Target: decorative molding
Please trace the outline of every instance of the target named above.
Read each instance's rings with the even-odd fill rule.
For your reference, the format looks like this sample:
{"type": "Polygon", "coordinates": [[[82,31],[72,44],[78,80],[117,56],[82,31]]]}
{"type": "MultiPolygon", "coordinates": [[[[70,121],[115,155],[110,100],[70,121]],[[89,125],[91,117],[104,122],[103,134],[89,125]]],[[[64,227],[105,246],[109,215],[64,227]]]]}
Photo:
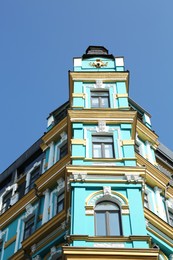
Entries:
{"type": "Polygon", "coordinates": [[[91,61],[89,64],[89,66],[97,68],[106,67],[107,67],[108,63],[109,62],[105,62],[105,63],[100,59],[96,59],[96,61],[92,63],[91,61]]]}
{"type": "Polygon", "coordinates": [[[110,127],[106,126],[106,122],[101,120],[99,121],[98,122],[98,127],[96,127],[96,132],[105,132],[103,133],[108,132],[109,132],[109,128],[110,127]]]}
{"type": "Polygon", "coordinates": [[[104,196],[108,195],[111,196],[111,187],[109,186],[104,186],[103,189],[104,196]]]}
{"type": "Polygon", "coordinates": [[[96,88],[104,88],[103,81],[102,79],[96,79],[96,88]]]}
{"type": "Polygon", "coordinates": [[[124,248],[125,246],[125,244],[123,243],[94,243],[94,247],[100,248],[98,247],[105,248],[124,248]]]}

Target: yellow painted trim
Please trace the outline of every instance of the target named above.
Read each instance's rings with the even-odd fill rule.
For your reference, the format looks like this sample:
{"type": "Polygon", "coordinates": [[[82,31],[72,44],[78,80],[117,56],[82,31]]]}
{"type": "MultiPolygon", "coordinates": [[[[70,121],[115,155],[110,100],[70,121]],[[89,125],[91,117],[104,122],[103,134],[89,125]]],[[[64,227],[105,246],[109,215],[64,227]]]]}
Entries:
{"type": "Polygon", "coordinates": [[[41,149],[46,149],[47,147],[46,145],[50,144],[52,141],[56,141],[57,139],[63,131],[66,131],[67,133],[67,117],[65,117],[61,122],[56,125],[42,137],[43,142],[42,146],[43,148],[41,149]]]}
{"type": "Polygon", "coordinates": [[[149,227],[147,227],[148,232],[149,231],[159,238],[167,244],[173,248],[173,243],[172,243],[166,239],[164,237],[160,235],[151,228],[149,227]]]}
{"type": "Polygon", "coordinates": [[[76,106],[72,105],[71,107],[74,108],[79,108],[80,110],[84,108],[83,106],[76,106]]]}
{"type": "MultiPolygon", "coordinates": [[[[136,152],[136,156],[138,165],[143,166],[145,165],[146,169],[146,183],[150,185],[152,187],[158,186],[159,188],[163,190],[163,192],[164,192],[169,181],[169,177],[168,177],[164,174],[156,167],[148,161],[143,157],[137,153],[136,152]]],[[[173,196],[173,188],[171,187],[170,186],[167,190],[167,196],[168,198],[172,198],[173,196]]]]}
{"type": "Polygon", "coordinates": [[[123,140],[121,141],[123,146],[126,145],[134,145],[135,143],[135,141],[133,140],[123,140]]]}
{"type": "Polygon", "coordinates": [[[144,213],[147,220],[149,220],[149,224],[150,223],[162,232],[172,239],[173,239],[173,237],[172,226],[171,226],[156,215],[148,209],[146,208],[144,208],[144,213]]]}
{"type": "Polygon", "coordinates": [[[72,93],[72,97],[75,98],[81,98],[85,99],[86,98],[86,94],[84,93],[72,93]]]}
{"type": "Polygon", "coordinates": [[[71,139],[71,144],[81,144],[85,146],[86,144],[86,140],[84,139],[71,139]]]}
{"type": "MultiPolygon", "coordinates": [[[[96,192],[95,192],[91,194],[86,198],[85,203],[86,206],[90,206],[92,205],[88,205],[88,204],[92,198],[96,197],[97,195],[102,194],[104,197],[103,190],[101,190],[96,192]]],[[[128,206],[128,200],[125,196],[120,193],[115,191],[111,191],[111,194],[121,198],[124,202],[125,205],[128,206]]]]}
{"type": "Polygon", "coordinates": [[[87,260],[92,258],[97,260],[100,259],[108,260],[106,259],[112,259],[117,260],[124,259],[131,260],[129,259],[137,260],[141,260],[145,259],[150,260],[158,260],[159,253],[159,249],[145,248],[105,248],[107,247],[101,248],[97,248],[91,247],[93,248],[83,247],[78,247],[64,246],[62,247],[63,251],[63,255],[66,257],[63,259],[67,260],[72,259],[70,260],[79,259],[83,259],[87,260]]]}
{"type": "Polygon", "coordinates": [[[128,98],[128,94],[126,93],[122,93],[124,94],[115,94],[115,98],[128,98]]]}
{"type": "Polygon", "coordinates": [[[14,236],[5,243],[4,248],[5,249],[6,248],[16,240],[16,235],[14,236]]]}
{"type": "Polygon", "coordinates": [[[156,139],[158,139],[158,135],[157,135],[150,129],[141,122],[142,121],[137,120],[137,132],[140,138],[145,141],[147,140],[151,142],[152,145],[157,148],[157,147],[159,144],[158,140],[156,139]]]}
{"type": "Polygon", "coordinates": [[[78,173],[82,173],[80,172],[86,173],[89,175],[98,174],[103,175],[107,174],[108,175],[113,175],[123,176],[127,174],[129,175],[133,175],[136,174],[145,178],[146,171],[145,167],[131,166],[112,166],[105,165],[107,166],[101,165],[87,165],[83,166],[73,165],[67,165],[66,168],[68,173],[74,173],[72,172],[78,173]]]}

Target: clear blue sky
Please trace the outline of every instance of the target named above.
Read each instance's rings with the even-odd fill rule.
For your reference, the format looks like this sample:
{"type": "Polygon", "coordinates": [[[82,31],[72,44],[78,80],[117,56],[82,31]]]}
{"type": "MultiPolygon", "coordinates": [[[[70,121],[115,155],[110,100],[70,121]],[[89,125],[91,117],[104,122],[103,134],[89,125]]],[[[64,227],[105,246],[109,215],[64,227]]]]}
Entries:
{"type": "Polygon", "coordinates": [[[72,70],[72,57],[81,56],[89,45],[104,45],[114,56],[124,56],[126,69],[130,71],[130,97],[148,111],[152,116],[153,128],[159,136],[159,140],[173,150],[173,118],[172,114],[173,96],[173,85],[172,81],[173,71],[173,0],[126,0],[122,1],[112,0],[46,0],[0,0],[0,118],[1,122],[0,131],[0,173],[4,170],[14,161],[42,135],[46,129],[46,118],[50,112],[68,100],[68,70],[72,70]]]}

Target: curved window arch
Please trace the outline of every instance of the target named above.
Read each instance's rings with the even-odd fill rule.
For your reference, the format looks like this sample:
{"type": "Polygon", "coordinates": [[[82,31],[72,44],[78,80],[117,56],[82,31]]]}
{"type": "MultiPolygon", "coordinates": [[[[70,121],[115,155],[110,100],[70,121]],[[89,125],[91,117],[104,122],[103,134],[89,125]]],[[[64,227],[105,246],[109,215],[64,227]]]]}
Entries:
{"type": "Polygon", "coordinates": [[[95,208],[95,232],[96,236],[121,236],[122,234],[121,214],[121,210],[118,204],[110,201],[105,200],[98,203],[97,204],[95,208]]]}

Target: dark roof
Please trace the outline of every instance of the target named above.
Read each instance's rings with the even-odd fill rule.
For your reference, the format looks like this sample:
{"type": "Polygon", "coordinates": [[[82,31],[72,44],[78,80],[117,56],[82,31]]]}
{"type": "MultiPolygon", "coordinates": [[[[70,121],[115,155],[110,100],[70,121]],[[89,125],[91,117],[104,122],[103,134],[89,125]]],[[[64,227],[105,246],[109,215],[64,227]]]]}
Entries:
{"type": "Polygon", "coordinates": [[[1,182],[9,176],[18,168],[24,163],[33,155],[34,155],[39,149],[41,153],[41,151],[40,144],[42,143],[42,139],[41,138],[39,139],[28,149],[15,161],[4,171],[0,174],[0,182],[1,182]]]}
{"type": "Polygon", "coordinates": [[[172,162],[173,162],[173,151],[172,151],[167,147],[161,143],[160,143],[156,151],[160,152],[162,154],[166,157],[172,162]]]}
{"type": "Polygon", "coordinates": [[[82,57],[82,59],[85,59],[93,57],[100,57],[112,59],[114,60],[114,56],[113,55],[108,53],[108,51],[105,47],[101,46],[89,46],[86,50],[85,54],[82,57]]]}

